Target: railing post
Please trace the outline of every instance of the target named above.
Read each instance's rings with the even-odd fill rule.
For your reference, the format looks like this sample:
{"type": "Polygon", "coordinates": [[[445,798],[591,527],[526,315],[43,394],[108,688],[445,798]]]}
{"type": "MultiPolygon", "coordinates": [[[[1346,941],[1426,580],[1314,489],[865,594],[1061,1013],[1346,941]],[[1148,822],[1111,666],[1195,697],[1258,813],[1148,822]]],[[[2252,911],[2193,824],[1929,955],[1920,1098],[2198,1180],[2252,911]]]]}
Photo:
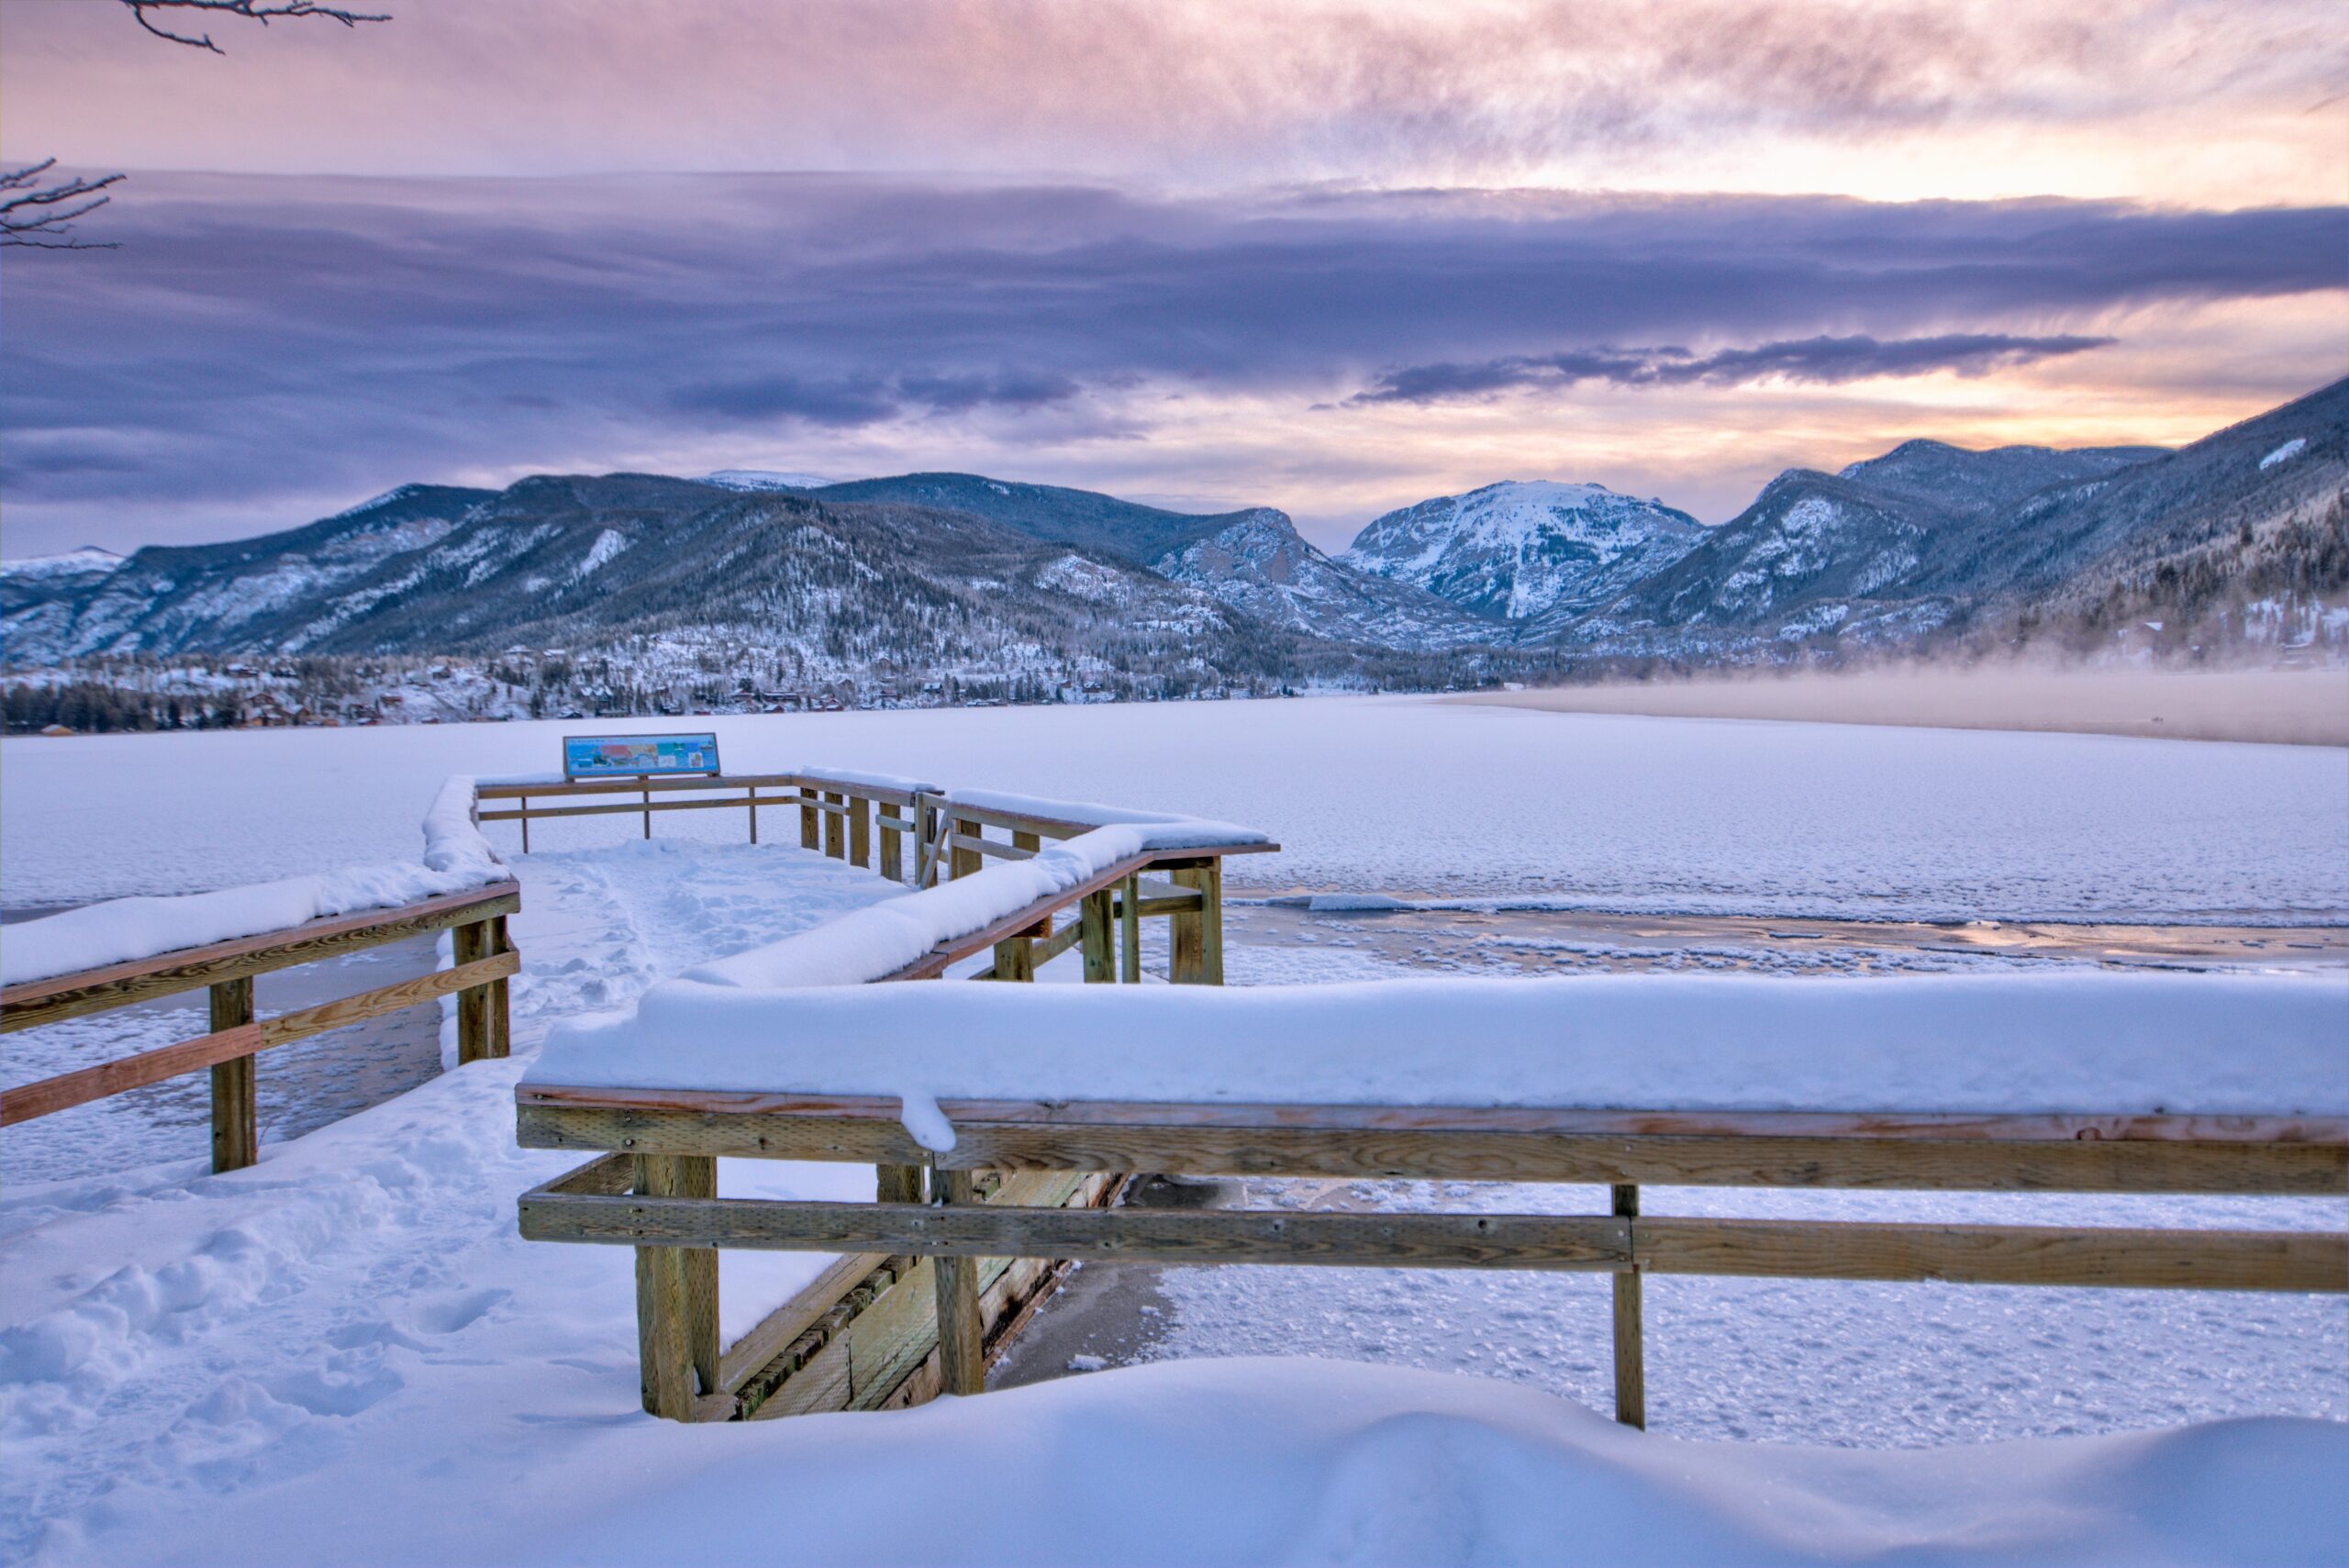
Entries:
{"type": "MultiPolygon", "coordinates": [[[[715,1250],[640,1246],[635,1250],[642,1407],[657,1416],[678,1420],[691,1419],[696,1393],[716,1393],[718,1373],[717,1257],[715,1250]]],[[[649,1197],[710,1197],[716,1195],[715,1159],[705,1156],[640,1156],[636,1157],[635,1193],[649,1197]]]]}
{"type": "Polygon", "coordinates": [[[748,803],[746,811],[749,820],[749,841],[752,846],[758,843],[758,820],[756,813],[759,801],[757,785],[747,786],[746,798],[748,803]]]}
{"type": "Polygon", "coordinates": [[[1106,889],[1085,895],[1080,908],[1083,977],[1086,984],[1116,982],[1117,974],[1113,936],[1112,893],[1106,889]]]}
{"type": "MultiPolygon", "coordinates": [[[[256,1062],[250,1054],[210,1067],[212,1168],[216,1173],[249,1167],[257,1162],[256,1062]]],[[[253,982],[250,976],[216,983],[209,987],[209,1029],[216,1034],[253,1021],[253,982]]]]}
{"type": "Polygon", "coordinates": [[[1121,959],[1121,983],[1139,984],[1141,980],[1140,900],[1140,878],[1138,873],[1129,873],[1121,885],[1119,894],[1121,959]]]}
{"type": "Polygon", "coordinates": [[[1222,984],[1223,981],[1219,862],[1212,857],[1177,864],[1168,872],[1173,884],[1198,894],[1197,908],[1174,912],[1169,917],[1170,954],[1170,981],[1178,984],[1222,984]]]}
{"type": "Polygon", "coordinates": [[[872,865],[871,842],[872,834],[871,818],[872,803],[867,797],[852,795],[847,798],[850,814],[848,822],[849,833],[848,858],[851,863],[861,868],[870,869],[872,865]]]}
{"type": "Polygon", "coordinates": [[[900,884],[904,883],[903,862],[903,833],[885,824],[902,821],[899,808],[895,803],[879,804],[878,813],[884,823],[879,835],[879,873],[885,880],[900,884]]]}
{"type": "MultiPolygon", "coordinates": [[[[457,1060],[462,1066],[492,1056],[490,1013],[492,989],[487,984],[460,989],[456,998],[458,1044],[457,1060]]],[[[459,967],[489,957],[491,934],[487,920],[475,920],[451,929],[453,963],[459,967]]]]}
{"type": "Polygon", "coordinates": [[[651,800],[650,779],[640,781],[640,787],[643,807],[642,817],[643,838],[649,841],[651,835],[651,819],[650,811],[651,800]]]}
{"type": "Polygon", "coordinates": [[[846,825],[843,795],[827,791],[821,797],[829,808],[823,814],[823,851],[829,859],[845,859],[846,825]]]}
{"type": "Polygon", "coordinates": [[[918,1204],[925,1201],[924,1185],[925,1166],[876,1165],[876,1203],[918,1204]]]}
{"type": "MultiPolygon", "coordinates": [[[[494,1059],[509,1058],[511,1039],[509,982],[501,976],[488,985],[488,1026],[487,1054],[494,1059]]],[[[507,916],[493,917],[488,923],[487,957],[511,951],[507,916]]]]}
{"type": "Polygon", "coordinates": [[[1034,978],[1034,947],[1030,936],[1023,934],[996,942],[994,948],[995,960],[994,978],[998,981],[1032,982],[1034,978]]]}
{"type": "MultiPolygon", "coordinates": [[[[938,1254],[931,1259],[935,1273],[937,1320],[942,1393],[957,1395],[977,1395],[985,1389],[984,1330],[975,1258],[938,1254]]],[[[935,1170],[935,1199],[941,1206],[973,1203],[976,1200],[972,1173],[966,1170],[935,1170]]]]}
{"type": "MultiPolygon", "coordinates": [[[[1612,1324],[1616,1420],[1622,1424],[1645,1429],[1642,1277],[1635,1266],[1613,1273],[1612,1324]]],[[[1613,1214],[1634,1222],[1639,1212],[1639,1187],[1634,1184],[1618,1184],[1611,1186],[1613,1214]]]]}
{"type": "Polygon", "coordinates": [[[529,800],[527,795],[518,796],[518,805],[521,839],[521,850],[524,854],[529,853],[529,800]]]}
{"type": "Polygon", "coordinates": [[[949,861],[951,876],[957,880],[978,872],[985,862],[981,851],[966,848],[955,841],[967,828],[971,837],[984,838],[984,825],[974,821],[966,822],[950,814],[944,817],[944,836],[950,850],[949,861]]]}

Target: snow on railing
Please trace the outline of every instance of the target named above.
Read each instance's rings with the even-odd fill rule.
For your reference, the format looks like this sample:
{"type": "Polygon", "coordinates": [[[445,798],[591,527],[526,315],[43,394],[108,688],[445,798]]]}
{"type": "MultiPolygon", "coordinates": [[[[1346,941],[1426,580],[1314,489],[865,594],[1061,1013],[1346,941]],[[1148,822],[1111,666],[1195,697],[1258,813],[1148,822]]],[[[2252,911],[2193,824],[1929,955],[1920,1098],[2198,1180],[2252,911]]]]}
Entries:
{"type": "Polygon", "coordinates": [[[397,906],[502,882],[511,875],[473,820],[474,779],[461,774],[443,783],[423,820],[424,851],[419,861],[347,866],[326,872],[197,894],[115,899],[10,926],[0,944],[0,984],[13,985],[299,926],[313,919],[397,906]]]}

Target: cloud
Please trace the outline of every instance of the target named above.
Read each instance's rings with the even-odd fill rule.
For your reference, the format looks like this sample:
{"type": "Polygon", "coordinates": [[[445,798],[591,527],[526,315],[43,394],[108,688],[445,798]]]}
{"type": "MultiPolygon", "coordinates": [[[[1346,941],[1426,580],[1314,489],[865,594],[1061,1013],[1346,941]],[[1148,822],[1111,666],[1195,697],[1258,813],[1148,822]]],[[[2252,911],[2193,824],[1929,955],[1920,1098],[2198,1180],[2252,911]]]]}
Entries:
{"type": "Polygon", "coordinates": [[[1683,348],[1602,348],[1532,356],[1509,356],[1470,364],[1439,362],[1391,371],[1345,401],[1354,406],[1391,403],[1428,404],[1520,388],[1567,387],[1588,380],[1630,386],[1737,385],[1773,381],[1833,385],[1879,376],[1907,376],[1943,371],[1976,377],[1998,369],[2109,346],[2118,340],[2110,337],[2072,335],[2024,336],[1998,333],[1948,333],[1888,340],[1859,335],[1776,341],[1698,356],[1683,348]]]}
{"type": "MultiPolygon", "coordinates": [[[[1212,0],[893,0],[887,5],[792,5],[753,0],[405,0],[384,26],[249,28],[203,61],[137,38],[116,6],[14,6],[0,74],[13,138],[137,167],[467,173],[775,169],[1057,171],[1216,188],[1330,178],[1408,183],[1621,183],[1629,161],[1728,161],[1768,188],[1775,144],[1793,137],[1857,154],[1912,131],[1950,139],[1979,130],[2047,142],[2086,130],[2110,154],[2144,141],[2188,153],[2215,140],[2255,154],[2279,105],[2298,109],[2337,93],[2349,51],[2332,0],[1701,0],[1664,6],[1640,0],[1314,0],[1252,7],[1212,0]]],[[[2298,126],[2338,163],[2337,127],[2298,126]]],[[[2233,188],[2274,171],[2237,157],[2233,188]]]]}
{"type": "MultiPolygon", "coordinates": [[[[1219,445],[1203,423],[1345,399],[1409,403],[1514,387],[1660,384],[1695,393],[1768,378],[1820,384],[1943,368],[1987,378],[2087,348],[2170,310],[2340,290],[2349,213],[2338,207],[2192,211],[2105,201],[1877,204],[1826,197],[1605,198],[1515,191],[1369,193],[1311,190],[1173,199],[1095,185],[797,175],[464,181],[141,174],[141,201],[123,204],[117,251],[11,261],[0,385],[12,550],[47,517],[105,517],[108,528],[240,532],[323,495],[353,498],[406,481],[637,462],[640,454],[797,430],[854,434],[862,461],[974,451],[1017,473],[1033,446],[1141,439],[1178,421],[1197,450],[1219,445]]],[[[1166,474],[1160,487],[1247,493],[1248,473],[1166,474]]]]}

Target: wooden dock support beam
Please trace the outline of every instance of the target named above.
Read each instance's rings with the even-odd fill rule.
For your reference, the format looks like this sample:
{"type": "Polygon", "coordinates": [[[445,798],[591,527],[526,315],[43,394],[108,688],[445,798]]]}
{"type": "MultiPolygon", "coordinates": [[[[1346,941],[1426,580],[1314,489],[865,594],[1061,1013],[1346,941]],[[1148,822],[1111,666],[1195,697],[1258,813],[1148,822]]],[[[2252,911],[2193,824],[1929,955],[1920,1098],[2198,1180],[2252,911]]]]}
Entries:
{"type": "MultiPolygon", "coordinates": [[[[216,1173],[249,1167],[257,1162],[257,1118],[256,1066],[253,1056],[248,1053],[210,1067],[212,1168],[216,1173]]],[[[253,981],[250,976],[216,983],[209,987],[209,1029],[215,1034],[253,1022],[253,981]]]]}
{"type": "MultiPolygon", "coordinates": [[[[984,1334],[977,1258],[940,1256],[931,1259],[935,1273],[937,1328],[942,1393],[975,1396],[985,1389],[984,1334]]],[[[937,1201],[941,1206],[968,1205],[977,1201],[971,1171],[936,1170],[937,1201]]]]}
{"type": "MultiPolygon", "coordinates": [[[[1642,1275],[1635,1266],[1613,1274],[1612,1296],[1613,1358],[1616,1420],[1641,1430],[1646,1427],[1644,1390],[1642,1275]]],[[[1634,1184],[1613,1184],[1611,1189],[1613,1215],[1634,1221],[1639,1212],[1639,1187],[1634,1184]]]]}

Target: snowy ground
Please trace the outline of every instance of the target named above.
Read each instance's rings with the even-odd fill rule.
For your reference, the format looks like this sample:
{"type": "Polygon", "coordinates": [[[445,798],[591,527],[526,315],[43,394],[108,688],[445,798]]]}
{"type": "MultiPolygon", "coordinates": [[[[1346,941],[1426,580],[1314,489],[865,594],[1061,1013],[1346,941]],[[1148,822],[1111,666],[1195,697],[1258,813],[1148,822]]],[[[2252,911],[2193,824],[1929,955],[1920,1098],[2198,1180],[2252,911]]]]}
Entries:
{"type": "MultiPolygon", "coordinates": [[[[685,1430],[640,1416],[626,1251],[520,1243],[513,1195],[573,1162],[512,1148],[512,1062],[468,1067],[213,1178],[184,1156],[127,1171],[91,1136],[91,1175],[6,1188],[0,1209],[0,1562],[335,1562],[662,1560],[686,1540],[726,1560],[1300,1561],[1544,1560],[1568,1537],[1603,1555],[1742,1563],[1910,1553],[1949,1562],[2326,1562],[2346,1524],[2328,1485],[2349,1457],[2349,1336],[2335,1299],[1674,1279],[1649,1286],[1651,1438],[1625,1434],[1559,1399],[1606,1403],[1606,1286],[1594,1278],[1285,1270],[1151,1271],[1146,1332],[1109,1359],[1163,1362],[902,1415],[685,1430]],[[2143,1429],[2248,1415],[2323,1417],[1892,1457],[1859,1450],[2143,1429]],[[1464,1379],[1193,1357],[1324,1355],[1484,1374],[1464,1379]]],[[[2349,812],[2338,752],[2077,739],[1565,718],[1414,705],[1330,702],[722,720],[732,766],[821,761],[1232,817],[1290,843],[1252,869],[1272,886],[1398,890],[1674,908],[2054,910],[2293,921],[2349,910],[2349,812]],[[1897,870],[1891,896],[1866,876],[1876,854],[1897,870]]],[[[553,729],[515,726],[10,743],[5,754],[6,896],[12,905],[193,887],[415,851],[414,822],[441,773],[545,767],[553,729]]],[[[605,820],[540,836],[522,874],[516,1044],[527,1055],[556,1018],[623,1005],[651,981],[887,895],[878,878],[790,851],[738,845],[739,814],[667,816],[648,847],[605,820]]],[[[1652,1212],[2335,1227],[2339,1203],[1650,1191],[1652,1212]]],[[[1379,940],[1374,920],[1260,911],[1230,961],[1234,984],[1423,973],[1429,950],[1379,940]]],[[[1591,1191],[1283,1182],[1248,1195],[1264,1204],[1597,1208],[1591,1191]]],[[[736,1330],[822,1261],[728,1259],[727,1321],[736,1330]]],[[[858,1196],[866,1172],[727,1162],[720,1186],[858,1196]]],[[[35,1152],[51,1174],[78,1148],[70,1127],[35,1152]]],[[[38,1123],[7,1133],[12,1169],[38,1123]]],[[[1943,954],[1932,966],[2023,962],[1943,954]]]]}

